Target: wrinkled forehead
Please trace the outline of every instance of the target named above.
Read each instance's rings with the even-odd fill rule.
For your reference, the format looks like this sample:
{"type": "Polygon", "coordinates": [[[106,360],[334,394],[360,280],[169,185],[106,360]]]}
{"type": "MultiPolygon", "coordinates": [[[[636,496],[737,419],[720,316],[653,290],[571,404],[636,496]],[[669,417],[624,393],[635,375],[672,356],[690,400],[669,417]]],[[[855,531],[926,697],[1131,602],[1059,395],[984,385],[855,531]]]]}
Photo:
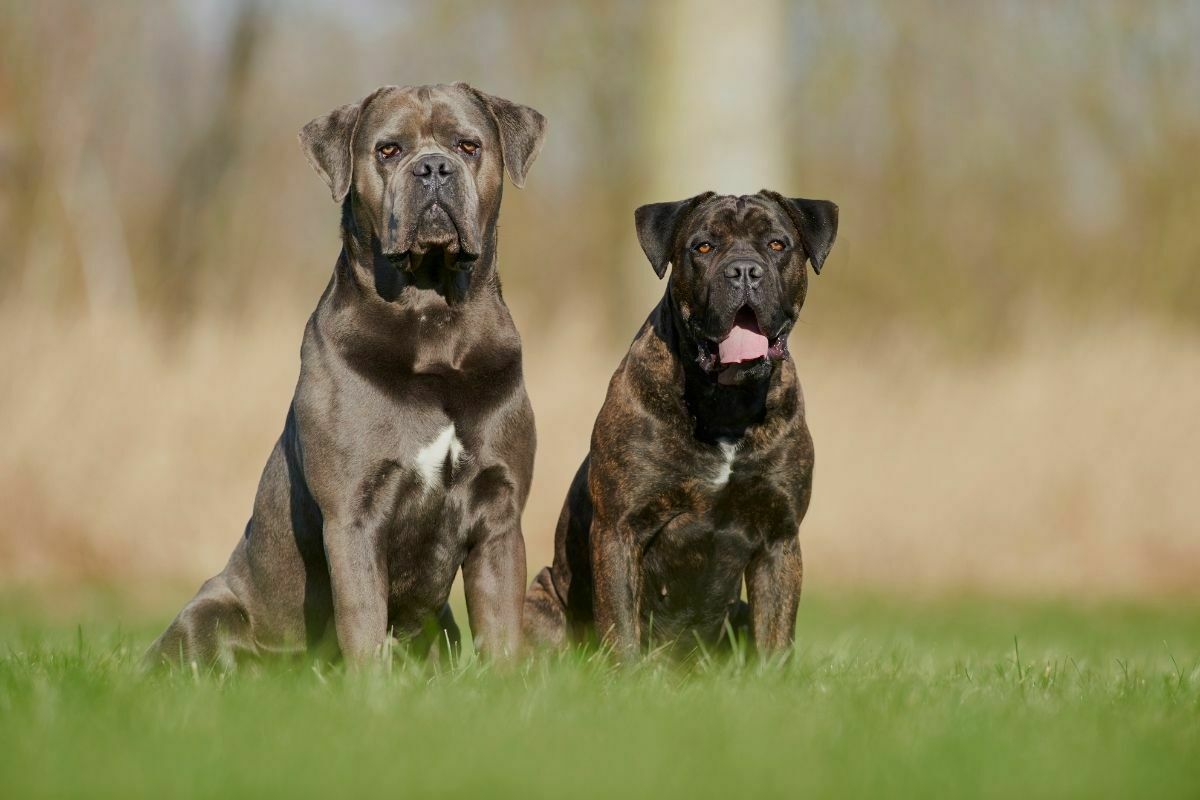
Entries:
{"type": "Polygon", "coordinates": [[[757,235],[773,229],[786,228],[787,220],[781,208],[773,200],[757,195],[747,195],[739,196],[728,195],[715,197],[706,202],[693,214],[691,227],[695,230],[703,229],[712,233],[728,236],[744,236],[757,235]]]}
{"type": "Polygon", "coordinates": [[[467,89],[448,85],[413,87],[389,87],[376,95],[365,110],[359,124],[359,135],[368,137],[418,135],[431,135],[448,132],[479,137],[488,136],[493,126],[490,118],[477,97],[467,89]]]}

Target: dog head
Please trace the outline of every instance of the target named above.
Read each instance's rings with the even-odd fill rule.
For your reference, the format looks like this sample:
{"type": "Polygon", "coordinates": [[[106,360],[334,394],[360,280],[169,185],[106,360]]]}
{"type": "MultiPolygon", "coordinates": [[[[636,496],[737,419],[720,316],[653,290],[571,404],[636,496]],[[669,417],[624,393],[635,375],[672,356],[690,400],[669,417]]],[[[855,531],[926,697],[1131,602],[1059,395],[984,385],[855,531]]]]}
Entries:
{"type": "Polygon", "coordinates": [[[838,208],[833,202],[784,197],[766,190],[750,196],[720,196],[710,192],[682,201],[644,205],[635,212],[636,229],[643,250],[660,279],[671,265],[669,292],[699,367],[725,383],[740,383],[769,376],[775,363],[787,355],[787,338],[803,304],[807,289],[806,259],[818,275],[837,234],[838,208]]]}
{"type": "Polygon", "coordinates": [[[546,119],[537,110],[483,93],[463,83],[451,85],[381,88],[359,102],[342,106],[304,126],[299,135],[301,146],[314,169],[325,179],[336,202],[350,201],[355,228],[368,233],[380,252],[400,268],[416,272],[430,261],[465,271],[481,256],[497,221],[504,173],[520,188],[542,144],[546,119]]]}

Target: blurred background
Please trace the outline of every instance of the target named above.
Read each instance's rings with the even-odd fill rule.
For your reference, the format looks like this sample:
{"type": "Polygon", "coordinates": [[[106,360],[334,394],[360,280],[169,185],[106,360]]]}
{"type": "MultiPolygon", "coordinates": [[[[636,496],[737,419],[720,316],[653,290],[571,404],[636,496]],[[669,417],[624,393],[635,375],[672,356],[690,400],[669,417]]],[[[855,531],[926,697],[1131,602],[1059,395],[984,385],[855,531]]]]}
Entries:
{"type": "Polygon", "coordinates": [[[633,207],[711,189],[828,198],[842,206],[839,238],[791,339],[818,453],[813,506],[803,527],[808,591],[1158,599],[1200,595],[1200,414],[1200,3],[1154,2],[664,2],[89,2],[0,0],[0,588],[60,602],[99,586],[172,610],[224,563],[248,516],[259,473],[283,422],[298,370],[300,334],[338,255],[337,209],[297,148],[296,133],[306,121],[381,85],[463,81],[540,109],[550,120],[548,139],[523,191],[509,187],[501,219],[501,278],[525,345],[527,382],[539,425],[539,455],[525,526],[531,568],[549,563],[554,522],[616,362],[662,288],[635,245],[633,207]]]}

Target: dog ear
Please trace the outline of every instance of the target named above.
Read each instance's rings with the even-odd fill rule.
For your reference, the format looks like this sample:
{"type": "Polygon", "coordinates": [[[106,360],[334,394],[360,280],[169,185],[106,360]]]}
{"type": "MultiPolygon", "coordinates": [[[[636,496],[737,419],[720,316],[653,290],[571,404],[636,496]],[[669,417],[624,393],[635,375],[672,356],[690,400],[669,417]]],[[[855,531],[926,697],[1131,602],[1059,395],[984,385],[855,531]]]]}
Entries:
{"type": "Polygon", "coordinates": [[[775,192],[763,189],[760,194],[770,198],[779,204],[786,212],[799,233],[803,247],[816,274],[819,274],[837,235],[839,207],[831,201],[799,198],[786,198],[775,192]]]}
{"type": "Polygon", "coordinates": [[[360,111],[361,103],[353,103],[338,107],[328,114],[311,121],[301,129],[298,136],[301,147],[309,163],[328,185],[335,202],[341,203],[348,193],[352,174],[352,162],[351,141],[360,111]]]}
{"type": "Polygon", "coordinates": [[[675,251],[675,245],[681,225],[691,211],[702,202],[714,196],[714,191],[705,193],[680,201],[656,203],[641,206],[635,210],[635,225],[640,245],[659,278],[663,277],[675,251]]]}
{"type": "Polygon", "coordinates": [[[499,133],[504,166],[513,184],[519,188],[523,188],[528,170],[539,153],[543,144],[547,122],[544,116],[533,108],[512,102],[483,92],[461,81],[455,85],[474,94],[493,117],[499,133]]]}
{"type": "Polygon", "coordinates": [[[309,163],[328,185],[335,202],[341,203],[348,193],[353,175],[353,139],[362,112],[376,96],[390,87],[382,87],[360,101],[341,106],[326,114],[311,121],[302,128],[298,135],[300,145],[309,163]]]}

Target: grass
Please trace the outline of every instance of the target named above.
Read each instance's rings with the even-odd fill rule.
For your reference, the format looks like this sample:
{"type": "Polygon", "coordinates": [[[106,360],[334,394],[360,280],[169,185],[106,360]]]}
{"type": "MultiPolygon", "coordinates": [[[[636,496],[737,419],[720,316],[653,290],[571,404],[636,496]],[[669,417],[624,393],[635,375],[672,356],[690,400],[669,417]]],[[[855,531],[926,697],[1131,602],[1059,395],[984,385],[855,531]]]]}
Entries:
{"type": "Polygon", "coordinates": [[[359,796],[371,791],[410,796],[536,797],[845,796],[1114,796],[1195,797],[1200,790],[1200,609],[1005,603],[978,600],[928,603],[833,597],[805,601],[801,612],[798,655],[789,663],[758,664],[735,657],[675,666],[654,658],[632,671],[618,672],[596,653],[550,657],[502,673],[469,659],[442,670],[396,658],[387,669],[348,675],[338,666],[297,664],[248,669],[231,676],[179,673],[141,678],[133,664],[158,623],[121,627],[115,620],[66,626],[11,607],[0,621],[0,783],[4,796],[359,796]]]}

